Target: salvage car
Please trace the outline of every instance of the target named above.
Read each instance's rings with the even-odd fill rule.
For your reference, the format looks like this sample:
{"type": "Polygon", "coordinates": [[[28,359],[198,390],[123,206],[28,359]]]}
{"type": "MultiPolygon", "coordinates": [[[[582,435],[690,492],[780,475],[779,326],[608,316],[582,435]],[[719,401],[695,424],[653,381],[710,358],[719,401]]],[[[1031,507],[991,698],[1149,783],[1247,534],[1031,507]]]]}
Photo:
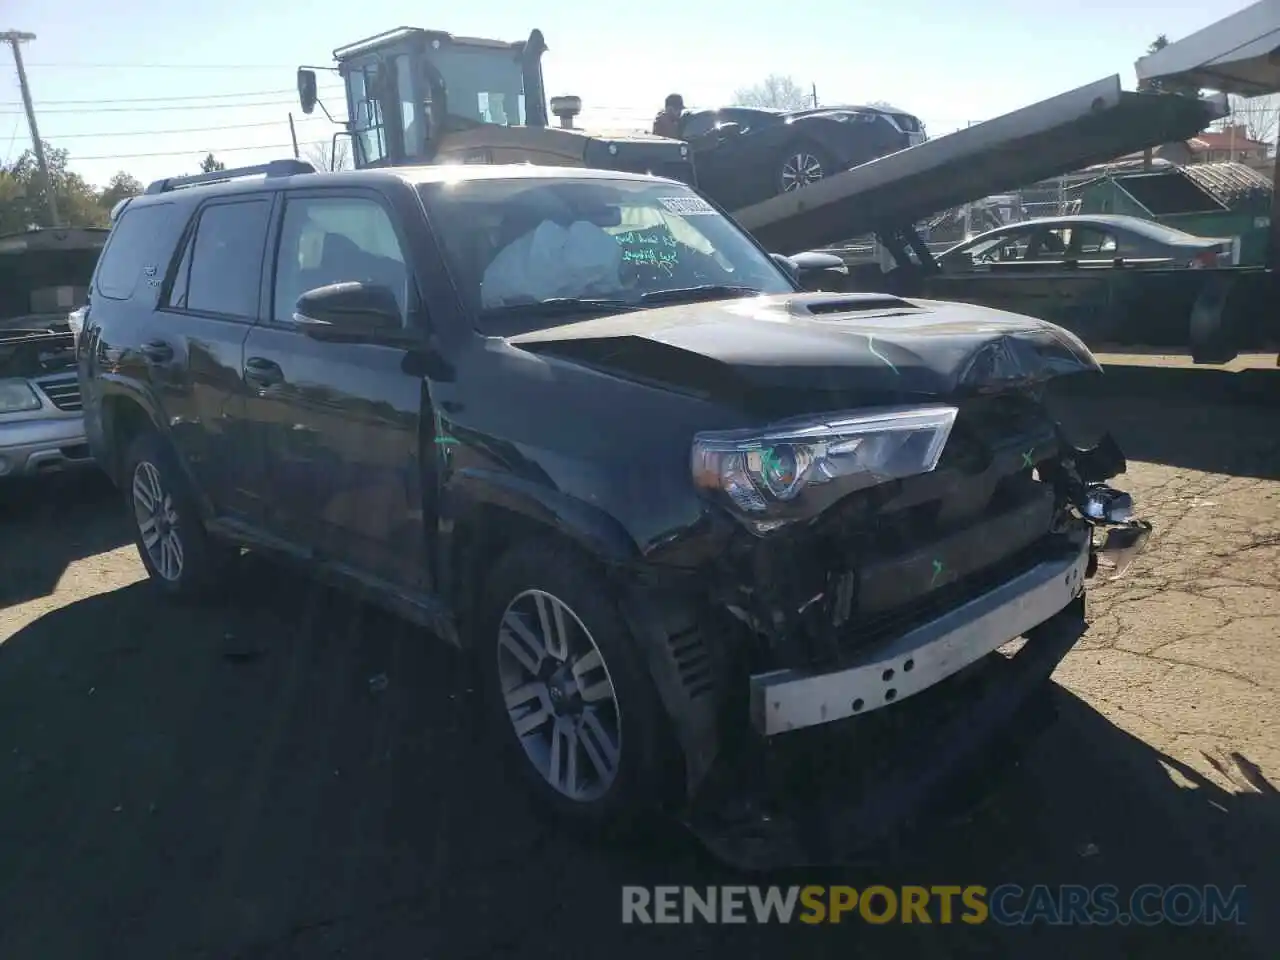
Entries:
{"type": "Polygon", "coordinates": [[[1117,215],[1082,215],[1028,220],[995,228],[951,247],[938,257],[940,266],[949,273],[988,269],[1031,270],[1033,265],[1046,266],[1072,265],[1085,269],[1123,267],[1147,267],[1200,269],[1235,266],[1234,238],[1201,237],[1141,218],[1117,215]]]}
{"type": "Polygon", "coordinates": [[[1177,277],[1176,270],[1206,270],[1233,266],[1236,254],[1234,238],[1201,237],[1138,218],[1115,215],[1084,215],[1030,220],[994,229],[953,247],[936,257],[940,272],[927,279],[927,291],[932,295],[1029,313],[1071,329],[1091,344],[1132,344],[1163,345],[1186,342],[1188,320],[1205,284],[1202,276],[1177,277]]]}
{"type": "Polygon", "coordinates": [[[321,174],[284,160],[261,177],[229,171],[163,182],[121,209],[91,288],[78,354],[92,448],[119,488],[150,580],[175,599],[209,596],[244,547],[296,562],[418,623],[472,657],[497,754],[542,806],[582,829],[615,829],[667,810],[728,862],[760,866],[844,857],[917,806],[1019,716],[1084,629],[1084,583],[1104,567],[1117,576],[1148,534],[1127,495],[1104,484],[1126,466],[1112,439],[1082,449],[1057,424],[1055,382],[1100,372],[1077,338],[1043,321],[972,306],[891,297],[801,292],[798,264],[770,254],[686,184],[640,174],[530,166],[415,167],[321,174]],[[837,751],[809,777],[796,771],[817,745],[837,751]],[[780,784],[804,790],[800,807],[780,784]],[[1025,636],[1017,654],[997,649],[1025,636]]]}
{"type": "Polygon", "coordinates": [[[108,235],[105,229],[32,230],[0,237],[0,478],[38,475],[93,465],[84,429],[69,313],[83,301],[98,257],[108,235]]]}
{"type": "Polygon", "coordinates": [[[681,134],[693,150],[699,188],[725,208],[735,210],[814,183],[823,178],[924,141],[926,134],[919,119],[904,111],[870,106],[846,106],[787,111],[738,107],[692,112],[682,118],[681,134]]]}

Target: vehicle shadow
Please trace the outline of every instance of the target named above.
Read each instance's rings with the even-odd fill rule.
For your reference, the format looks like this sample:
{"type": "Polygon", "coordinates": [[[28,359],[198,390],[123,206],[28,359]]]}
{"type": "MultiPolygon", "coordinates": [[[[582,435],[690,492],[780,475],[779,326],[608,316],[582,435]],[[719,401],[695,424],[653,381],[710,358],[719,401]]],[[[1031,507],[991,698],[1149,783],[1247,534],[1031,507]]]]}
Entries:
{"type": "Polygon", "coordinates": [[[714,864],[677,827],[658,827],[640,844],[603,848],[538,821],[484,746],[463,661],[414,627],[253,558],[246,558],[233,589],[236,602],[219,608],[169,606],[144,582],[67,605],[27,625],[0,647],[0,956],[7,958],[169,958],[472,957],[693,958],[715,951],[742,957],[1063,957],[1260,957],[1266,904],[1275,902],[1280,813],[1275,791],[1233,796],[1190,772],[1194,790],[1174,782],[1164,757],[1064,691],[1056,692],[1061,718],[1003,778],[981,809],[930,821],[872,865],[745,880],[714,864]],[[874,926],[849,917],[840,926],[623,926],[621,885],[735,883],[964,884],[1113,883],[1124,892],[1141,883],[1249,884],[1251,901],[1265,908],[1250,927],[1010,928],[956,924],[874,926]]]}
{"type": "Polygon", "coordinates": [[[1242,477],[1280,479],[1280,431],[1275,427],[1280,409],[1280,370],[1254,370],[1232,373],[1208,369],[1172,369],[1136,366],[1108,366],[1103,377],[1065,378],[1053,386],[1058,408],[1064,423],[1079,430],[1082,444],[1091,442],[1105,430],[1111,430],[1129,461],[1139,461],[1242,477]],[[1224,425],[1231,433],[1224,437],[1224,425]]]}
{"type": "Polygon", "coordinates": [[[131,543],[132,539],[117,492],[105,475],[93,469],[71,473],[54,474],[36,479],[9,480],[0,484],[0,540],[6,548],[0,552],[0,609],[51,594],[70,563],[131,543]],[[57,531],[59,536],[51,540],[50,531],[57,531]]]}

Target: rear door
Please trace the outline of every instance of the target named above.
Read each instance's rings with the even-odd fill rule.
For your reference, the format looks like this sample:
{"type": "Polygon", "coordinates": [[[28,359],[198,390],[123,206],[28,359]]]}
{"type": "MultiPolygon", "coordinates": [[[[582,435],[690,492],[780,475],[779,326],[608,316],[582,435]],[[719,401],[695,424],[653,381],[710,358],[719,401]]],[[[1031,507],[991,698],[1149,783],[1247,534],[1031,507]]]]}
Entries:
{"type": "Polygon", "coordinates": [[[250,384],[249,411],[267,458],[273,497],[269,526],[273,534],[391,585],[428,590],[431,582],[425,547],[419,428],[426,393],[423,379],[403,372],[406,349],[371,344],[324,342],[302,335],[293,320],[294,305],[302,292],[346,280],[385,284],[396,294],[407,326],[419,299],[397,214],[376,190],[289,191],[279,221],[269,310],[245,343],[244,375],[250,384]]]}
{"type": "Polygon", "coordinates": [[[246,385],[242,376],[244,340],[260,312],[264,252],[274,196],[269,192],[213,198],[198,207],[188,224],[164,280],[152,325],[142,344],[174,443],[219,514],[253,523],[261,521],[265,491],[261,452],[250,443],[246,428],[246,385]]]}

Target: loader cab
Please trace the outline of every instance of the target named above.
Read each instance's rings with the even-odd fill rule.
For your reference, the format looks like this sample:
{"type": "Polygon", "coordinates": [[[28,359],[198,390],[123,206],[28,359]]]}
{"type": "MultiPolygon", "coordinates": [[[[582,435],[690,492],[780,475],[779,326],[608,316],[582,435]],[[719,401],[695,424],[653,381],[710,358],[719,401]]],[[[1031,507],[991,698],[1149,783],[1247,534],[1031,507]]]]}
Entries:
{"type": "Polygon", "coordinates": [[[546,105],[540,59],[546,48],[540,31],[533,31],[528,40],[512,43],[485,39],[456,37],[444,32],[412,28],[401,28],[334,50],[338,73],[344,80],[347,105],[347,129],[352,141],[352,154],[356,168],[408,165],[434,162],[445,137],[487,125],[503,127],[546,127],[546,105]]]}

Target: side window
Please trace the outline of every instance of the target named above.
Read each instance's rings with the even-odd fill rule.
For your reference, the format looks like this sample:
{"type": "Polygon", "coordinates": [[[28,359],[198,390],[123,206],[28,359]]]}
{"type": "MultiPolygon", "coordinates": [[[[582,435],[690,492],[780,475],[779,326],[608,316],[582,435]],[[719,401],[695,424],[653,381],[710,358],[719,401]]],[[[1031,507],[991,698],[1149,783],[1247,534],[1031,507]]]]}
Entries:
{"type": "Polygon", "coordinates": [[[993,264],[1020,260],[1024,258],[1028,249],[1031,231],[1021,230],[1004,233],[975,246],[970,250],[974,264],[993,264]]]}
{"type": "Polygon", "coordinates": [[[181,258],[175,272],[172,284],[165,302],[165,306],[170,309],[181,310],[187,309],[187,305],[192,256],[195,238],[194,231],[186,240],[181,258]]]}
{"type": "Polygon", "coordinates": [[[272,317],[278,323],[291,323],[296,300],[304,293],[315,288],[341,282],[360,281],[388,286],[395,295],[403,317],[408,301],[409,270],[392,222],[385,208],[371,198],[336,197],[305,197],[289,200],[286,205],[276,268],[272,317]]]}
{"type": "Polygon", "coordinates": [[[104,249],[95,280],[97,293],[112,300],[128,300],[147,283],[154,280],[158,284],[163,267],[159,263],[159,246],[168,233],[164,228],[172,211],[172,204],[156,204],[142,206],[129,205],[121,214],[104,249]]]}
{"type": "Polygon", "coordinates": [[[205,207],[199,214],[192,242],[183,256],[170,298],[170,305],[178,309],[250,319],[257,319],[263,255],[271,205],[266,197],[247,200],[213,204],[205,207]],[[185,303],[176,299],[185,292],[185,303]],[[181,286],[185,277],[185,291],[181,286]]]}
{"type": "Polygon", "coordinates": [[[1088,259],[1112,259],[1117,256],[1118,244],[1115,236],[1106,232],[1092,228],[1080,228],[1078,232],[1079,256],[1088,259]]]}
{"type": "Polygon", "coordinates": [[[1044,230],[1037,238],[1038,242],[1033,244],[1029,254],[1025,255],[1026,259],[1035,260],[1060,261],[1065,259],[1071,242],[1072,227],[1044,230]]]}

